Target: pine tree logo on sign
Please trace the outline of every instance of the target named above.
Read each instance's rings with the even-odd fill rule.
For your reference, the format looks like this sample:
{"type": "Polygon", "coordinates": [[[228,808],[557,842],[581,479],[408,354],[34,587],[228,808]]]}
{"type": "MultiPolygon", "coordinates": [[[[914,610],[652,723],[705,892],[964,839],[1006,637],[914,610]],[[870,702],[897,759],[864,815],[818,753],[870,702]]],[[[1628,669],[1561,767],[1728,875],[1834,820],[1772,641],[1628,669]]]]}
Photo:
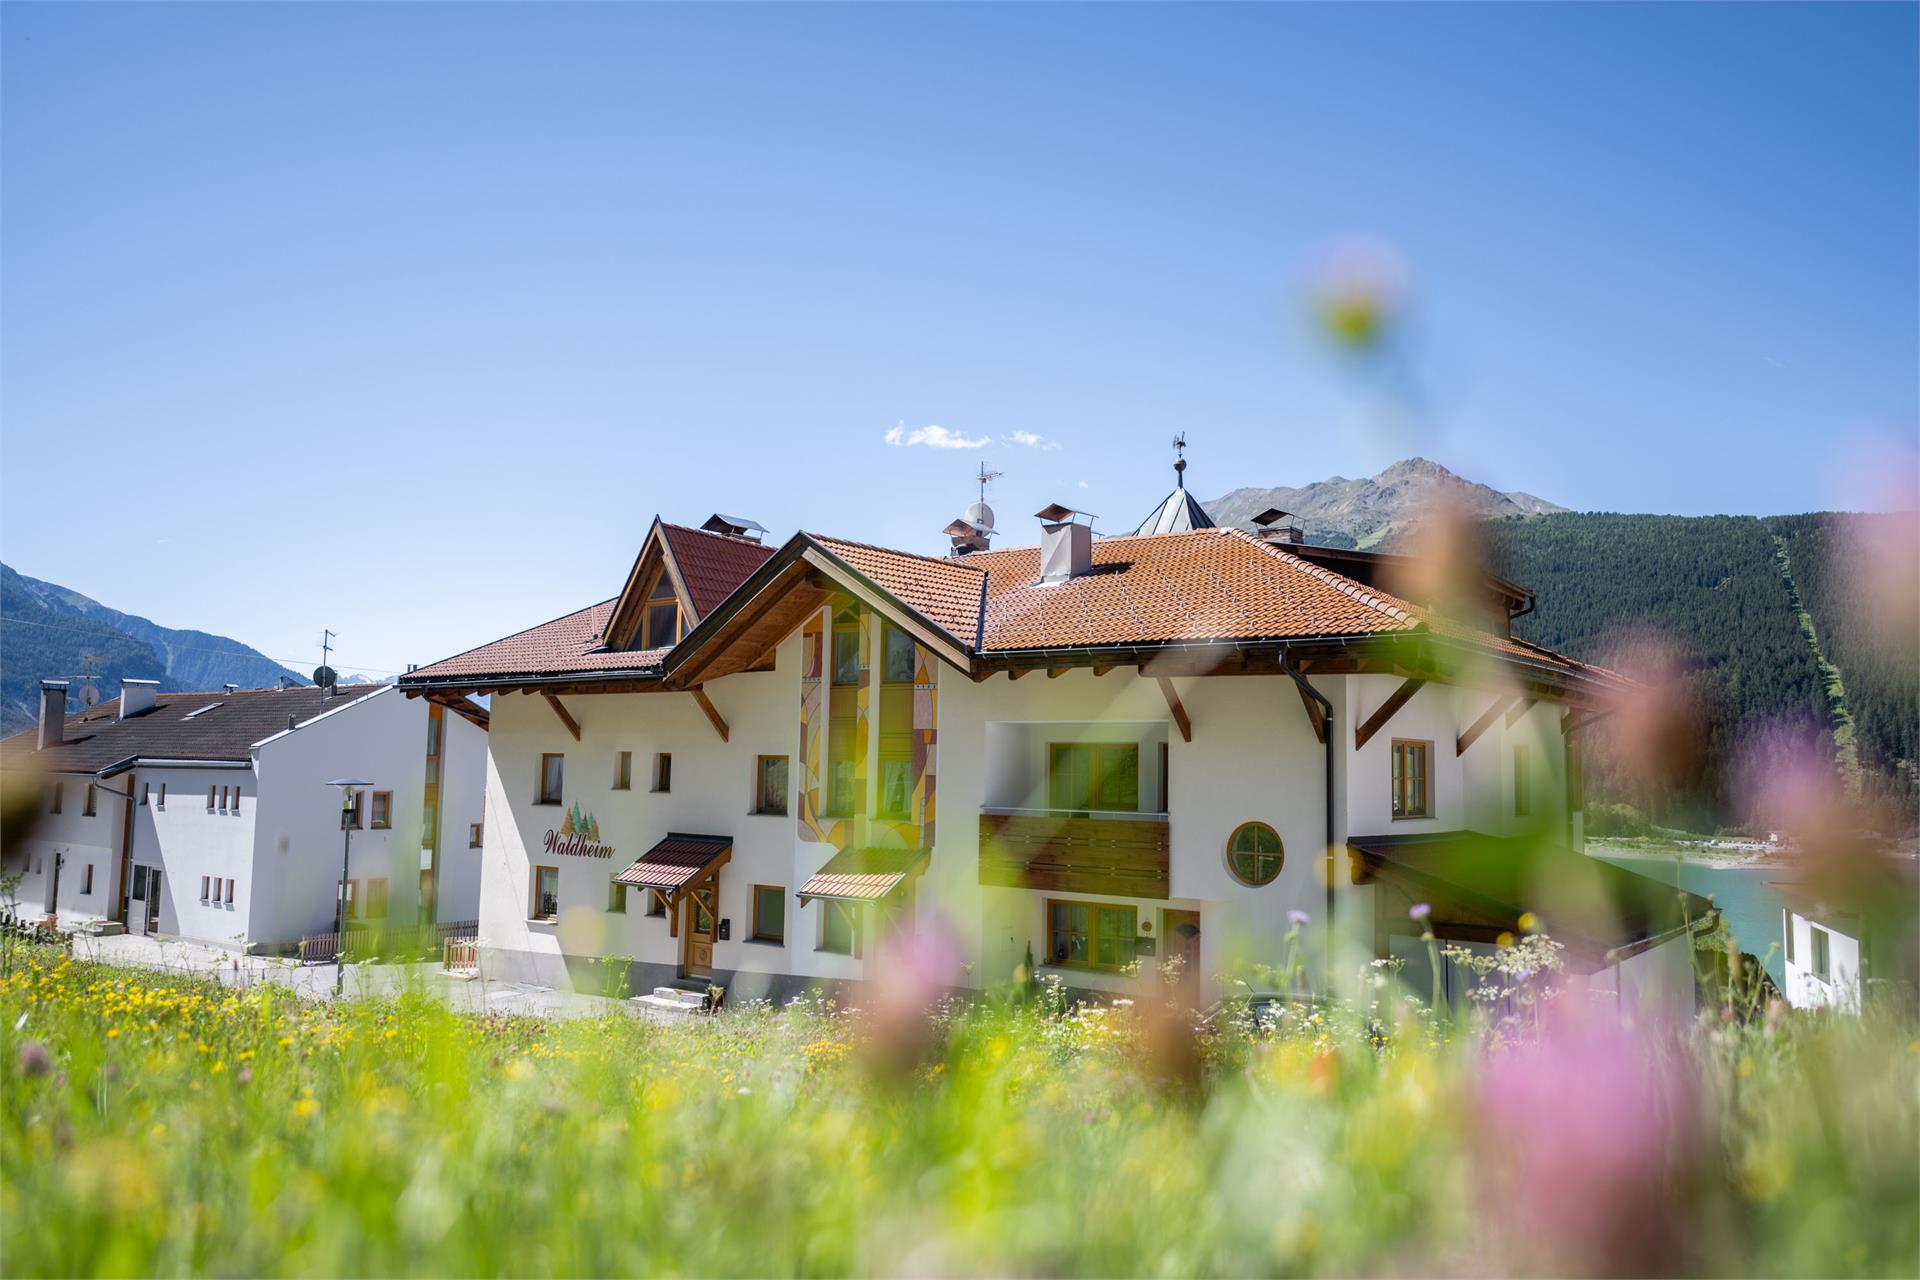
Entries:
{"type": "Polygon", "coordinates": [[[544,851],[550,855],[574,856],[609,859],[615,855],[612,846],[600,842],[600,830],[595,816],[583,810],[577,799],[567,813],[559,829],[549,829],[544,839],[544,851]]]}

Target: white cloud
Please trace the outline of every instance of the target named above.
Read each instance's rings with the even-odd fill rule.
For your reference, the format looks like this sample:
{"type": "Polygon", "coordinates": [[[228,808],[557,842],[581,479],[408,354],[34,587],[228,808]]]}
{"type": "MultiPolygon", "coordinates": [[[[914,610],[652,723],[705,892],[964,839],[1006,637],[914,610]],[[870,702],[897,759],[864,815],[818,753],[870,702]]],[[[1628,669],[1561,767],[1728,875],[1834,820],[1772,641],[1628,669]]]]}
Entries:
{"type": "Polygon", "coordinates": [[[1061,448],[1060,443],[1034,432],[1018,430],[1002,437],[1003,443],[1041,450],[1053,450],[1061,448]]]}
{"type": "Polygon", "coordinates": [[[886,444],[897,447],[923,446],[940,449],[975,449],[989,446],[992,442],[988,437],[973,438],[938,425],[930,425],[908,431],[901,425],[886,431],[884,438],[886,444]]]}
{"type": "Polygon", "coordinates": [[[1079,488],[1084,489],[1088,488],[1090,484],[1085,480],[1081,480],[1077,482],[1079,488]]]}

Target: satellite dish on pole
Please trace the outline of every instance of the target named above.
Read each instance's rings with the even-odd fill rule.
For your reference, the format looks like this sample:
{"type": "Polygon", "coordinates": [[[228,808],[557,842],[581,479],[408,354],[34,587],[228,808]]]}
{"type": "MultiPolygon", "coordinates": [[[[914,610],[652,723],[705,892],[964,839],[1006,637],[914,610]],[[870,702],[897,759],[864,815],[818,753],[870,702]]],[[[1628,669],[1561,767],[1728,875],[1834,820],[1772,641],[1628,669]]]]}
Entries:
{"type": "Polygon", "coordinates": [[[323,664],[315,669],[312,675],[312,679],[314,684],[323,688],[333,687],[337,682],[337,673],[329,666],[323,664]]]}
{"type": "Polygon", "coordinates": [[[90,681],[82,686],[79,696],[83,706],[89,708],[96,706],[100,701],[100,694],[98,688],[90,681]]]}

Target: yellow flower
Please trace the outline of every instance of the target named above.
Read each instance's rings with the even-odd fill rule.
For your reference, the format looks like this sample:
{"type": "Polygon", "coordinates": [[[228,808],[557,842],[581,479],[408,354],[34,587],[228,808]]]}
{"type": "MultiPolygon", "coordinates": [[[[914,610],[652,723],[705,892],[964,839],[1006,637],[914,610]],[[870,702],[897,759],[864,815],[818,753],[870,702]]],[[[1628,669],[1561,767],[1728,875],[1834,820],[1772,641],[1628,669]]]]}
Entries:
{"type": "Polygon", "coordinates": [[[108,1039],[117,1038],[120,1034],[120,1029],[117,1027],[108,1028],[107,1035],[108,1039]]]}
{"type": "Polygon", "coordinates": [[[304,1118],[312,1115],[318,1109],[318,1105],[311,1097],[303,1097],[294,1104],[294,1113],[297,1117],[304,1118]]]}
{"type": "Polygon", "coordinates": [[[220,1073],[224,1071],[225,1067],[224,1061],[216,1061],[211,1068],[211,1073],[220,1073]]]}

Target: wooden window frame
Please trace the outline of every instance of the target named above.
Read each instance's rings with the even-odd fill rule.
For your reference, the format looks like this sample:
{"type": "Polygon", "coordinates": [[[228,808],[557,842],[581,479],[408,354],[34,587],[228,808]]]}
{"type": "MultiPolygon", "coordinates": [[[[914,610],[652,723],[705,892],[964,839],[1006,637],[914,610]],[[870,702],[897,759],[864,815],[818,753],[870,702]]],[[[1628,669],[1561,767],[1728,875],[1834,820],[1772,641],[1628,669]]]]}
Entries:
{"type": "Polygon", "coordinates": [[[753,805],[751,812],[758,815],[773,816],[787,816],[790,808],[789,797],[791,789],[791,758],[785,755],[757,755],[755,759],[753,805]],[[769,807],[767,803],[766,776],[767,767],[774,762],[779,762],[787,775],[777,801],[778,807],[769,807]]]}
{"type": "Polygon", "coordinates": [[[862,958],[862,917],[859,909],[861,904],[844,902],[833,899],[818,899],[824,910],[821,917],[820,931],[815,951],[827,954],[846,955],[856,959],[862,958]],[[849,946],[845,949],[828,945],[829,921],[836,917],[847,921],[849,936],[849,946]]]}
{"type": "Polygon", "coordinates": [[[670,794],[672,789],[672,752],[667,752],[655,752],[651,791],[656,794],[670,794]]]}
{"type": "Polygon", "coordinates": [[[1251,888],[1261,888],[1275,883],[1284,868],[1285,858],[1284,841],[1273,824],[1260,820],[1250,820],[1237,825],[1230,834],[1225,847],[1226,862],[1229,873],[1238,884],[1251,888]],[[1261,828],[1271,833],[1278,848],[1273,854],[1238,850],[1234,847],[1242,833],[1254,828],[1261,828]],[[1251,879],[1241,874],[1234,863],[1237,857],[1272,858],[1277,864],[1273,875],[1263,880],[1251,879]]]}
{"type": "Polygon", "coordinates": [[[201,879],[201,886],[200,901],[206,903],[210,901],[210,887],[212,878],[208,875],[203,875],[201,879]]]}
{"type": "Polygon", "coordinates": [[[528,920],[539,922],[557,922],[558,915],[559,883],[559,867],[555,865],[536,864],[532,869],[528,920]],[[543,872],[552,872],[554,888],[554,912],[550,915],[540,914],[540,885],[543,872]]]}
{"type": "Polygon", "coordinates": [[[678,643],[685,633],[685,611],[670,577],[662,566],[652,580],[641,608],[640,624],[637,635],[639,649],[666,648],[678,643]],[[670,603],[674,611],[671,636],[654,635],[654,610],[665,608],[670,603]]]}
{"type": "Polygon", "coordinates": [[[1140,813],[1140,743],[1090,742],[1049,742],[1047,758],[1047,809],[1051,812],[1089,815],[1095,812],[1140,813]],[[1106,757],[1114,754],[1129,755],[1132,761],[1134,800],[1131,810],[1096,804],[1112,766],[1106,757]],[[1056,803],[1056,777],[1060,775],[1059,762],[1063,754],[1085,751],[1087,765],[1082,798],[1088,802],[1085,806],[1056,803]]]}
{"type": "Polygon", "coordinates": [[[1431,740],[1395,738],[1390,743],[1390,810],[1392,821],[1432,819],[1435,814],[1435,789],[1432,775],[1435,756],[1431,740]],[[1411,748],[1419,750],[1422,769],[1418,775],[1402,772],[1401,765],[1404,753],[1411,760],[1411,748]],[[1411,780],[1416,776],[1422,784],[1422,808],[1416,812],[1410,807],[1411,780]]]}
{"type": "Polygon", "coordinates": [[[389,885],[387,877],[369,877],[366,881],[366,918],[370,920],[387,920],[390,901],[389,885]],[[380,886],[376,896],[375,885],[380,886]]]}
{"type": "Polygon", "coordinates": [[[232,906],[234,902],[235,886],[235,880],[229,877],[226,881],[225,905],[232,906]]]}
{"type": "Polygon", "coordinates": [[[617,791],[630,791],[632,787],[632,759],[633,753],[629,750],[615,752],[615,764],[614,777],[611,789],[617,791]]]}
{"type": "Polygon", "coordinates": [[[1107,902],[1087,899],[1049,897],[1043,902],[1043,922],[1044,958],[1041,963],[1049,967],[1101,973],[1121,974],[1138,959],[1133,946],[1139,938],[1139,908],[1131,904],[1107,902]],[[1054,958],[1053,943],[1054,930],[1053,923],[1055,906],[1088,908],[1088,923],[1085,935],[1087,960],[1083,962],[1054,958]],[[1115,965],[1102,964],[1098,962],[1101,941],[1108,936],[1099,928],[1102,910],[1131,912],[1134,919],[1133,932],[1125,937],[1129,954],[1127,959],[1115,965]]]}
{"type": "Polygon", "coordinates": [[[143,782],[141,795],[139,803],[141,807],[147,807],[150,805],[152,784],[149,782],[143,782]]]}
{"type": "Polygon", "coordinates": [[[880,659],[881,683],[896,686],[911,686],[914,682],[918,664],[917,645],[910,633],[889,623],[883,623],[881,629],[881,648],[880,659]],[[897,679],[892,673],[890,658],[896,637],[905,644],[910,659],[906,675],[897,679]]]}
{"type": "Polygon", "coordinates": [[[210,784],[208,789],[207,804],[206,808],[208,813],[212,813],[216,811],[216,797],[218,789],[217,784],[210,784]]]}
{"type": "Polygon", "coordinates": [[[564,790],[565,752],[544,752],[540,754],[536,782],[536,799],[533,804],[545,806],[560,806],[563,802],[564,790]],[[549,760],[558,760],[560,764],[556,790],[549,796],[547,788],[549,760]]]}
{"type": "Polygon", "coordinates": [[[751,941],[785,946],[786,891],[784,886],[754,884],[751,889],[752,918],[751,941]],[[761,897],[764,890],[781,894],[782,904],[781,932],[776,935],[767,933],[762,926],[761,897]]]}
{"type": "Polygon", "coordinates": [[[470,838],[469,849],[482,848],[484,843],[484,822],[470,823],[470,838]]]}
{"type": "Polygon", "coordinates": [[[228,813],[237,817],[241,811],[241,788],[238,784],[232,788],[231,806],[228,813]]]}
{"type": "Polygon", "coordinates": [[[837,616],[830,627],[828,645],[828,683],[830,687],[848,688],[857,686],[862,665],[860,659],[861,631],[863,623],[857,614],[845,622],[837,616]],[[853,666],[851,678],[844,680],[840,679],[839,637],[844,634],[853,638],[853,666]]]}
{"type": "Polygon", "coordinates": [[[393,808],[393,792],[389,790],[374,790],[372,796],[369,818],[369,828],[376,830],[388,830],[392,828],[393,808]],[[383,817],[381,810],[383,799],[385,812],[383,817]]]}

